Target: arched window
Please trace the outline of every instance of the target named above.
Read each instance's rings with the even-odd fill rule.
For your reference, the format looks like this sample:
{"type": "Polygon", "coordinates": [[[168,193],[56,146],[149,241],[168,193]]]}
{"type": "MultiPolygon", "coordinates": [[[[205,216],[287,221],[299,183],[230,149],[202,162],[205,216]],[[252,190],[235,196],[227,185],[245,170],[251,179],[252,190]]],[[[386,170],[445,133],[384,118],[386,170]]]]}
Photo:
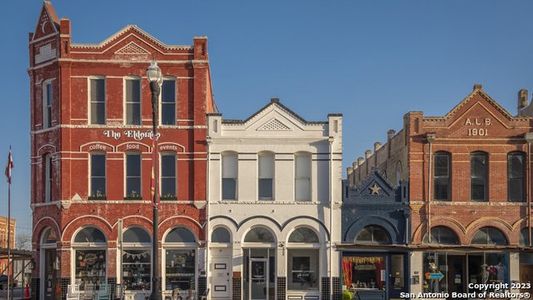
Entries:
{"type": "Polygon", "coordinates": [[[515,152],[508,155],[508,164],[507,162],[508,170],[508,200],[514,202],[520,202],[525,201],[525,157],[524,153],[519,152],[515,152]]]}
{"type": "Polygon", "coordinates": [[[44,197],[43,202],[47,203],[52,201],[52,191],[53,169],[52,156],[50,153],[46,153],[48,154],[43,155],[42,162],[43,193],[44,197]]]}
{"type": "Polygon", "coordinates": [[[311,229],[306,227],[301,227],[294,230],[294,231],[290,236],[288,242],[293,243],[318,243],[319,241],[317,234],[311,229]]]}
{"type": "Polygon", "coordinates": [[[92,227],[86,227],[79,231],[76,235],[74,241],[76,243],[105,243],[106,239],[104,235],[99,229],[92,227]]]}
{"type": "Polygon", "coordinates": [[[275,243],[275,239],[272,233],[267,229],[263,227],[255,227],[248,232],[245,237],[244,242],[249,242],[268,243],[275,243]]]}
{"type": "Polygon", "coordinates": [[[274,157],[273,153],[267,152],[261,152],[258,157],[258,200],[273,200],[274,182],[274,157]]]}
{"type": "Polygon", "coordinates": [[[123,235],[123,241],[126,243],[150,243],[151,239],[149,235],[144,229],[137,227],[131,227],[126,230],[123,235]]]}
{"type": "MultiPolygon", "coordinates": [[[[520,231],[519,244],[519,245],[524,247],[528,247],[530,246],[529,241],[528,234],[529,236],[529,231],[527,227],[525,228],[524,228],[520,231]]],[[[532,234],[533,236],[533,231],[532,234]]]]}
{"type": "MultiPolygon", "coordinates": [[[[454,233],[454,231],[449,228],[445,226],[436,226],[431,229],[431,244],[457,245],[459,245],[460,244],[458,236],[454,233]]],[[[428,237],[427,234],[426,234],[423,240],[424,243],[429,243],[428,237]]]]}
{"type": "Polygon", "coordinates": [[[308,153],[297,153],[295,156],[295,201],[311,201],[311,155],[308,153]]]}
{"type": "Polygon", "coordinates": [[[226,152],[222,154],[222,200],[237,200],[238,173],[238,158],[236,153],[230,152],[226,152]]]}
{"type": "Polygon", "coordinates": [[[499,229],[492,227],[483,227],[476,232],[472,240],[471,244],[488,245],[506,245],[508,244],[507,240],[505,236],[499,229]]]}
{"type": "Polygon", "coordinates": [[[107,252],[106,237],[100,230],[94,227],[85,227],[78,232],[75,237],[72,245],[74,254],[75,268],[75,280],[80,284],[79,288],[86,291],[97,290],[101,284],[107,283],[106,278],[107,252]]]}
{"type": "Polygon", "coordinates": [[[125,284],[126,290],[136,291],[143,290],[151,290],[151,238],[147,231],[139,227],[130,227],[124,231],[123,236],[122,267],[122,279],[125,284]]]}
{"type": "Polygon", "coordinates": [[[211,236],[211,241],[215,243],[230,243],[231,241],[231,236],[229,232],[226,228],[221,227],[217,227],[219,228],[214,229],[211,236]]]}
{"type": "Polygon", "coordinates": [[[383,227],[375,225],[370,225],[365,227],[359,232],[355,238],[356,242],[368,243],[377,244],[391,244],[391,239],[388,233],[383,227]]]}
{"type": "Polygon", "coordinates": [[[488,201],[488,172],[489,168],[488,164],[489,162],[487,153],[483,152],[475,152],[471,154],[471,199],[475,201],[488,201]]]}
{"type": "Polygon", "coordinates": [[[165,242],[170,243],[192,243],[196,242],[196,239],[194,235],[191,231],[187,229],[182,227],[178,227],[171,230],[166,237],[165,242]]]}
{"type": "Polygon", "coordinates": [[[189,229],[182,227],[175,227],[166,236],[163,246],[165,255],[164,260],[163,286],[166,291],[175,289],[186,290],[194,290],[196,286],[197,262],[196,249],[197,247],[195,235],[189,229]]]}
{"type": "Polygon", "coordinates": [[[451,163],[450,154],[446,152],[437,152],[434,156],[434,172],[433,176],[434,182],[434,200],[450,200],[451,183],[450,181],[451,167],[451,163]]]}
{"type": "Polygon", "coordinates": [[[41,244],[55,244],[57,241],[57,237],[55,231],[50,228],[47,228],[43,231],[41,239],[41,244]]]}

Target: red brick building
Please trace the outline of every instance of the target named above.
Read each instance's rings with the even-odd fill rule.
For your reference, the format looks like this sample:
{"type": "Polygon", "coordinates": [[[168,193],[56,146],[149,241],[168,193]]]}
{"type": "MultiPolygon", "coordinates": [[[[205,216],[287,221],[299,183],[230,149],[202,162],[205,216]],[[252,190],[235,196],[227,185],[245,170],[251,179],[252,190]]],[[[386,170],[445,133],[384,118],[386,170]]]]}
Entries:
{"type": "Polygon", "coordinates": [[[374,152],[368,150],[365,158],[360,158],[348,171],[350,185],[357,185],[374,167],[383,171],[392,182],[409,181],[410,226],[411,238],[409,245],[412,252],[410,262],[411,292],[469,292],[468,283],[490,283],[518,281],[527,282],[532,279],[532,259],[526,252],[531,249],[531,192],[531,150],[533,122],[531,117],[524,115],[523,108],[527,106],[527,91],[519,92],[519,104],[520,114],[513,116],[482,90],[481,85],[475,85],[473,91],[447,114],[443,116],[426,116],[421,112],[410,112],[405,115],[403,129],[397,133],[391,130],[386,144],[376,143],[374,152]]]}
{"type": "Polygon", "coordinates": [[[217,112],[212,96],[206,37],[195,37],[192,45],[183,46],[167,45],[135,26],[128,26],[98,44],[79,44],[72,41],[70,19],[58,19],[50,2],[45,1],[34,32],[29,35],[31,126],[31,204],[33,212],[33,246],[36,265],[32,291],[34,299],[54,299],[65,296],[68,284],[77,284],[83,292],[92,293],[105,289],[114,290],[114,283],[121,283],[129,296],[150,292],[152,220],[151,172],[152,168],[152,121],[149,83],[146,77],[146,70],[152,60],[156,60],[164,76],[160,101],[159,147],[161,200],[158,238],[160,251],[163,291],[178,288],[200,291],[205,285],[203,250],[206,194],[206,113],[217,112]]]}

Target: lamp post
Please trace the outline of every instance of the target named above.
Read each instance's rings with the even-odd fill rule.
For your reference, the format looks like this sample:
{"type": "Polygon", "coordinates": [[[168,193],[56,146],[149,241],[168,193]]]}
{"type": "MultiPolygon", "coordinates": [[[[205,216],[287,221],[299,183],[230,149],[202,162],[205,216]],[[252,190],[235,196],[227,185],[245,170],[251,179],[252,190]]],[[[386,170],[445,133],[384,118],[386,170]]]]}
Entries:
{"type": "Polygon", "coordinates": [[[158,136],[157,132],[158,114],[158,101],[160,93],[160,88],[162,81],[161,69],[158,67],[157,62],[152,61],[146,72],[150,85],[151,94],[152,114],[153,152],[152,160],[153,168],[153,184],[152,188],[153,198],[152,208],[153,206],[152,254],[153,258],[152,262],[152,289],[151,300],[161,300],[161,284],[159,260],[158,241],[158,216],[159,194],[158,188],[159,182],[158,150],[157,141],[158,136]]]}

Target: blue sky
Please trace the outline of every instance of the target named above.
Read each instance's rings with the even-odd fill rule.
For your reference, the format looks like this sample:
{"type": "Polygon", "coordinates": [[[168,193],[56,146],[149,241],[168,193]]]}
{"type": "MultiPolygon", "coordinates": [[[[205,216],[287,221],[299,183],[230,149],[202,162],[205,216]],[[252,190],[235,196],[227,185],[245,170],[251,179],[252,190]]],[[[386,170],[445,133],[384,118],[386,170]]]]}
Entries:
{"type": "MultiPolygon", "coordinates": [[[[309,120],[325,119],[328,112],[342,112],[344,116],[344,166],[348,165],[377,141],[384,141],[388,128],[401,129],[403,113],[413,110],[424,111],[426,115],[445,114],[470,92],[474,83],[481,83],[489,94],[512,113],[516,113],[516,94],[521,87],[533,90],[533,1],[459,0],[435,1],[421,0],[343,1],[296,0],[288,1],[233,1],[229,0],[179,1],[104,0],[82,1],[54,0],[58,17],[67,17],[72,21],[73,41],[80,43],[99,42],[128,24],[136,24],[167,44],[190,44],[194,35],[208,35],[214,93],[219,108],[226,118],[245,118],[264,105],[272,97],[279,97],[282,102],[309,120]]],[[[17,0],[4,3],[0,15],[1,50],[4,71],[0,73],[1,100],[4,104],[0,121],[0,163],[4,166],[9,144],[13,146],[15,162],[13,185],[13,214],[17,219],[17,232],[31,232],[29,160],[29,96],[27,43],[29,34],[34,28],[43,2],[36,0],[17,0]]],[[[7,185],[3,179],[0,184],[0,215],[7,214],[7,185]]]]}

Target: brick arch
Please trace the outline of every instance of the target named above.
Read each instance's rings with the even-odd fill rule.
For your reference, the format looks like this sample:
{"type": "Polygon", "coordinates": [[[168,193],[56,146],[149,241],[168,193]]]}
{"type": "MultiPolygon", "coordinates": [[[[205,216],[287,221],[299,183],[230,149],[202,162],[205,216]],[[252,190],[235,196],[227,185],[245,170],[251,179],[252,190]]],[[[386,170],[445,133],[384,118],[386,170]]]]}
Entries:
{"type": "Polygon", "coordinates": [[[158,239],[162,241],[162,238],[171,230],[176,227],[183,227],[189,230],[194,234],[198,241],[205,240],[204,231],[203,233],[202,227],[197,221],[189,217],[185,216],[175,216],[168,218],[163,221],[159,225],[158,239]]]}
{"type": "MultiPolygon", "coordinates": [[[[458,221],[452,218],[446,217],[441,217],[431,220],[432,228],[439,226],[443,226],[448,228],[454,232],[457,236],[461,245],[466,245],[470,243],[470,240],[466,239],[466,228],[458,221]]],[[[419,244],[423,242],[422,241],[424,236],[427,232],[427,228],[425,224],[421,224],[416,230],[413,235],[413,241],[419,244]]]]}
{"type": "Polygon", "coordinates": [[[43,217],[34,225],[33,229],[32,240],[32,244],[37,245],[39,246],[42,233],[46,228],[51,228],[56,231],[56,236],[60,237],[61,235],[61,231],[59,226],[55,220],[53,218],[49,217],[43,217]]]}
{"type": "MultiPolygon", "coordinates": [[[[132,227],[137,227],[141,228],[147,232],[151,237],[152,235],[152,222],[149,218],[139,215],[131,215],[123,218],[123,230],[132,227]]],[[[115,226],[114,230],[113,231],[115,235],[114,238],[117,239],[118,237],[118,227],[115,226]]]]}
{"type": "Polygon", "coordinates": [[[518,243],[518,239],[512,235],[513,226],[503,220],[499,218],[493,217],[482,217],[475,221],[474,221],[467,226],[465,237],[469,244],[470,243],[474,235],[480,228],[485,227],[493,227],[499,229],[503,234],[507,240],[510,245],[518,243]]]}
{"type": "Polygon", "coordinates": [[[68,223],[64,228],[61,237],[61,242],[71,243],[73,236],[78,230],[80,228],[84,227],[93,226],[101,230],[105,237],[107,242],[113,239],[113,230],[111,225],[103,218],[97,216],[91,215],[86,215],[77,218],[68,223]]]}

